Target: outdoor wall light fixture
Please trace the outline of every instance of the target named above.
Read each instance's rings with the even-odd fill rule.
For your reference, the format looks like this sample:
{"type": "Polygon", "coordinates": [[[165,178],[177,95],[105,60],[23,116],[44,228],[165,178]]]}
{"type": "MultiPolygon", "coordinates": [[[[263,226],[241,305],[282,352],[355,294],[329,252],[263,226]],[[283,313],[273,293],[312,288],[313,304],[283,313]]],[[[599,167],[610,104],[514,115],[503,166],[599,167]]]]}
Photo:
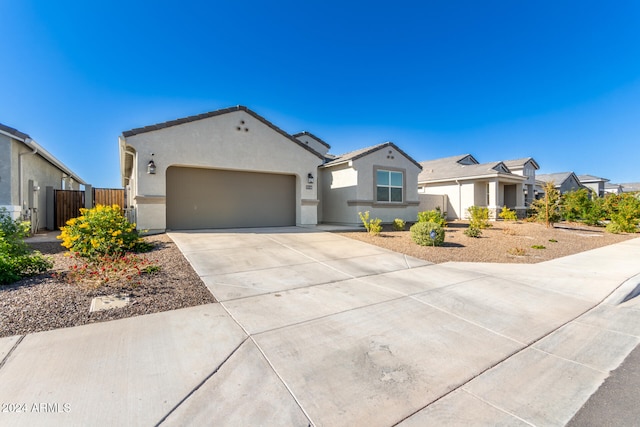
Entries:
{"type": "MultiPolygon", "coordinates": [[[[156,172],[156,166],[153,160],[154,159],[150,160],[147,166],[147,173],[150,174],[155,174],[156,172]]],[[[152,152],[152,158],[154,154],[152,152]]]]}
{"type": "Polygon", "coordinates": [[[309,184],[313,184],[314,182],[314,176],[310,173],[308,173],[307,179],[309,184]]]}

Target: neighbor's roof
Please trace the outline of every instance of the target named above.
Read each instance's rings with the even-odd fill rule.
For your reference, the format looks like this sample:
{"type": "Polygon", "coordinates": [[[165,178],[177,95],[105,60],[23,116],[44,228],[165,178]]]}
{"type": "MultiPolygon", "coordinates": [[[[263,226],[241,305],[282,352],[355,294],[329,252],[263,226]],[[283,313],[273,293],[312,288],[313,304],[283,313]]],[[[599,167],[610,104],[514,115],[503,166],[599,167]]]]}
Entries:
{"type": "Polygon", "coordinates": [[[512,160],[508,160],[503,162],[508,168],[512,169],[518,167],[523,167],[527,162],[531,162],[536,170],[539,170],[540,168],[537,162],[531,157],[528,157],[524,158],[516,159],[512,160]]]}
{"type": "Polygon", "coordinates": [[[559,172],[561,173],[544,174],[536,175],[536,180],[544,182],[553,182],[557,187],[563,183],[568,179],[575,173],[571,172],[559,172]]]}
{"type": "Polygon", "coordinates": [[[485,178],[502,176],[507,177],[512,177],[518,180],[523,180],[527,178],[513,174],[503,162],[494,162],[478,164],[461,164],[460,161],[468,158],[471,155],[458,155],[444,158],[421,162],[420,163],[423,169],[418,178],[419,183],[446,181],[450,181],[458,179],[466,179],[485,178]]]}
{"type": "Polygon", "coordinates": [[[328,154],[327,158],[330,159],[322,167],[329,167],[359,159],[384,148],[391,147],[410,161],[419,168],[422,168],[418,162],[408,155],[393,143],[391,142],[387,142],[380,144],[360,149],[343,154],[331,159],[328,154]]]}
{"type": "Polygon", "coordinates": [[[43,158],[80,184],[85,185],[87,183],[83,180],[69,168],[47,151],[27,134],[17,130],[17,129],[10,127],[0,123],[0,133],[7,135],[25,144],[29,149],[38,149],[36,154],[43,158]]]}
{"type": "Polygon", "coordinates": [[[295,137],[279,128],[263,117],[244,106],[238,105],[238,106],[226,108],[196,115],[186,117],[169,121],[134,129],[122,132],[122,135],[126,138],[144,133],[161,130],[167,128],[213,117],[238,111],[243,111],[252,116],[281,135],[287,138],[296,144],[311,152],[320,158],[325,159],[322,155],[297,139],[295,137]]]}
{"type": "Polygon", "coordinates": [[[640,182],[634,182],[630,183],[623,183],[619,184],[622,186],[624,192],[631,192],[640,191],[640,182]]]}
{"type": "Polygon", "coordinates": [[[578,178],[578,179],[581,183],[586,182],[600,182],[600,181],[604,182],[608,182],[610,180],[608,179],[591,175],[580,175],[576,177],[578,178]]]}

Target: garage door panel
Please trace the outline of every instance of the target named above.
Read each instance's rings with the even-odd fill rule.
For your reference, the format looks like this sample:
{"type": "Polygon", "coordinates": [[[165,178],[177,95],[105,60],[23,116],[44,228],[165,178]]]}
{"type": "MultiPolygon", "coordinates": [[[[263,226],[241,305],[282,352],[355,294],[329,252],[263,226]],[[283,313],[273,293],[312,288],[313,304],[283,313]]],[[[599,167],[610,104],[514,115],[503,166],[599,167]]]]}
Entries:
{"type": "Polygon", "coordinates": [[[167,228],[172,229],[228,228],[241,227],[286,226],[295,225],[295,176],[287,175],[177,167],[170,167],[167,171],[167,228]]]}

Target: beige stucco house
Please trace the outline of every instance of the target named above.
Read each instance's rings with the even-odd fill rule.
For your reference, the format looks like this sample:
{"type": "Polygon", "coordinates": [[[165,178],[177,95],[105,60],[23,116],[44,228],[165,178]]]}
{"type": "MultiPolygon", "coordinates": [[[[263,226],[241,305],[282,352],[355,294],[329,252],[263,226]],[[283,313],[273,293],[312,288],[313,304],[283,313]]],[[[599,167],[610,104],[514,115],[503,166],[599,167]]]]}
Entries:
{"type": "Polygon", "coordinates": [[[489,207],[490,219],[496,219],[503,206],[516,210],[519,216],[524,216],[526,212],[525,197],[525,189],[535,177],[525,176],[525,171],[530,174],[529,167],[534,174],[538,166],[533,159],[522,159],[511,162],[517,164],[521,174],[513,173],[507,166],[507,162],[500,161],[480,164],[470,153],[456,156],[421,162],[422,170],[418,178],[419,194],[447,195],[448,205],[442,209],[447,213],[447,219],[462,219],[468,217],[468,208],[474,206],[489,207]]]}
{"type": "Polygon", "coordinates": [[[391,143],[370,149],[361,155],[333,156],[328,153],[330,145],[306,131],[292,136],[246,107],[238,106],[123,132],[119,140],[122,183],[127,190],[127,212],[139,228],[153,232],[163,230],[303,225],[316,225],[321,221],[349,224],[359,224],[358,210],[373,210],[383,219],[398,217],[416,219],[416,180],[419,166],[391,143]],[[378,171],[403,172],[402,199],[383,202],[376,200],[373,194],[378,171]],[[347,197],[343,190],[348,186],[356,190],[347,197]]]}
{"type": "Polygon", "coordinates": [[[417,180],[421,169],[420,165],[392,142],[387,142],[375,146],[361,149],[339,156],[332,157],[320,167],[321,185],[321,222],[348,224],[357,222],[359,212],[369,211],[371,218],[379,218],[386,223],[392,222],[396,217],[408,221],[416,221],[419,207],[417,180]]]}
{"type": "Polygon", "coordinates": [[[52,215],[52,212],[47,212],[47,188],[77,190],[85,183],[82,179],[35,141],[27,134],[0,123],[0,208],[6,209],[13,218],[21,218],[30,220],[32,224],[32,232],[45,227],[48,213],[52,215]]]}

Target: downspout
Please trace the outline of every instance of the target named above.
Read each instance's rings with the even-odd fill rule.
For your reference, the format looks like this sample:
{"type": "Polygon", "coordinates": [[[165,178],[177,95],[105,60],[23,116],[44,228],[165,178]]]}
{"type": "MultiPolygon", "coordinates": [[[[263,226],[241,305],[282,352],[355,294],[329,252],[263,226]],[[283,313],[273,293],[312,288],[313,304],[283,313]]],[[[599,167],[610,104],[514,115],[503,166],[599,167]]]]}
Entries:
{"type": "Polygon", "coordinates": [[[458,186],[458,201],[459,207],[458,205],[459,211],[458,209],[459,215],[459,219],[463,219],[463,216],[461,206],[462,205],[461,200],[461,185],[457,178],[455,181],[458,186]]]}
{"type": "MultiPolygon", "coordinates": [[[[24,204],[23,185],[23,169],[22,156],[27,155],[35,155],[38,151],[38,147],[32,146],[32,152],[26,152],[20,153],[18,158],[19,162],[18,168],[19,176],[18,186],[19,198],[19,202],[21,210],[25,208],[24,204]]],[[[27,147],[30,147],[30,144],[34,141],[28,137],[23,141],[27,147]]]]}

